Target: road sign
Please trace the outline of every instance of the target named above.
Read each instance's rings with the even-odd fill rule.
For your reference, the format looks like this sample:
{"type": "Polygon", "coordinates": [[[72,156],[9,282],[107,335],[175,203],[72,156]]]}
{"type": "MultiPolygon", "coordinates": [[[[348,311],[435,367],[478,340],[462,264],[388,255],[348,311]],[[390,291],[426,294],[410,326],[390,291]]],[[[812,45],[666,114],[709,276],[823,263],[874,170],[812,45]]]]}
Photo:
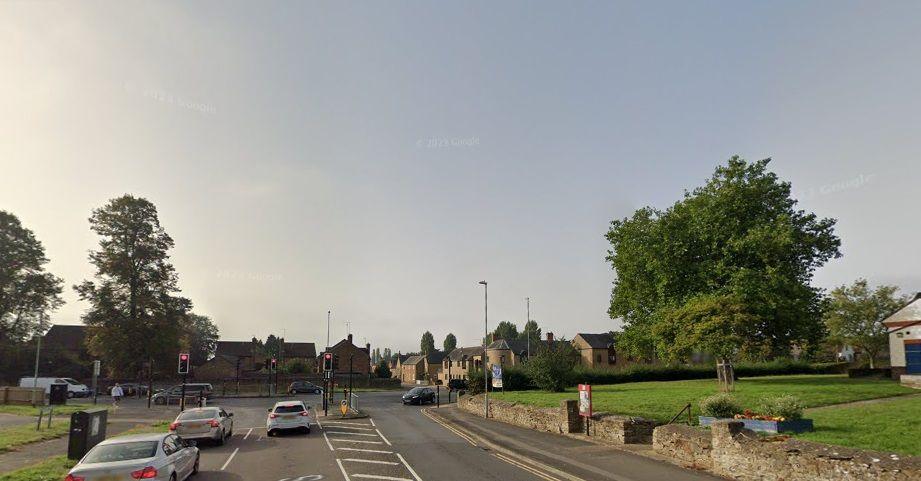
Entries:
{"type": "Polygon", "coordinates": [[[178,374],[189,374],[190,359],[190,355],[187,353],[180,353],[179,356],[178,374]]]}
{"type": "Polygon", "coordinates": [[[591,385],[585,384],[578,384],[579,400],[579,415],[585,417],[592,417],[592,411],[591,385]]]}
{"type": "Polygon", "coordinates": [[[94,361],[93,362],[93,376],[99,376],[101,371],[101,361],[97,360],[96,360],[94,361]]]}
{"type": "Polygon", "coordinates": [[[348,412],[348,401],[344,399],[340,401],[340,411],[342,415],[346,415],[348,412]]]}
{"type": "Polygon", "coordinates": [[[494,364],[491,366],[492,370],[492,388],[503,388],[502,371],[502,366],[499,364],[494,364]]]}

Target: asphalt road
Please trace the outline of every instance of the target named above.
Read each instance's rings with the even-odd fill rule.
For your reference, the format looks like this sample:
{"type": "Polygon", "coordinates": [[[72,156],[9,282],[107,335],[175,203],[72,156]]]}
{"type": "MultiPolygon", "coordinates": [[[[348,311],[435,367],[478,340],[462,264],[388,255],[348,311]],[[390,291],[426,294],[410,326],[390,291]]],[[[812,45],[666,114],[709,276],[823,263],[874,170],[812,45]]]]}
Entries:
{"type": "MultiPolygon", "coordinates": [[[[532,481],[542,479],[479,449],[423,415],[419,406],[402,406],[399,392],[359,393],[361,408],[371,416],[363,419],[324,422],[322,417],[309,435],[296,433],[267,437],[265,429],[266,410],[277,400],[263,399],[237,399],[215,400],[214,404],[234,413],[234,434],[223,447],[200,442],[201,457],[200,472],[194,480],[317,481],[324,479],[339,481],[428,481],[452,479],[464,479],[516,481],[532,481]]],[[[314,409],[320,404],[320,397],[316,395],[299,395],[314,409]]]]}

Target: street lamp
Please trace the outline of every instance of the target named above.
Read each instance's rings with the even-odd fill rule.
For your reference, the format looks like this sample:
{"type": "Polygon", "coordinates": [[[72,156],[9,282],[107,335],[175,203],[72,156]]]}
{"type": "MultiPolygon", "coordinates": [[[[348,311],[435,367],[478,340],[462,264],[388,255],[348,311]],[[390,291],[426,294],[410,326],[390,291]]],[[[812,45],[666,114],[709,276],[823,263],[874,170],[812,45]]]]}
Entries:
{"type": "Polygon", "coordinates": [[[328,352],[330,344],[330,322],[331,310],[328,310],[327,323],[327,335],[326,352],[328,352]]]}
{"type": "Polygon", "coordinates": [[[527,359],[530,360],[530,331],[529,327],[530,317],[529,310],[530,302],[530,298],[526,296],[527,308],[527,317],[525,326],[527,341],[527,359]]]}
{"type": "Polygon", "coordinates": [[[484,354],[483,359],[484,381],[484,417],[488,418],[489,407],[488,390],[489,392],[487,369],[487,349],[488,345],[486,341],[488,337],[488,287],[487,282],[484,280],[479,282],[484,288],[484,354]]]}

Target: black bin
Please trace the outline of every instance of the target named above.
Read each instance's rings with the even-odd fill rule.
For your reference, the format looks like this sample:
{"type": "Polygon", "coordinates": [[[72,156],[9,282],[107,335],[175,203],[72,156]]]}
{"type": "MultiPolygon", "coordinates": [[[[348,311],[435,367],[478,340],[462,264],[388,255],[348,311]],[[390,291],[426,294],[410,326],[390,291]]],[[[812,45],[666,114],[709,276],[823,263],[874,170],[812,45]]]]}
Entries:
{"type": "Polygon", "coordinates": [[[66,404],[68,391],[68,387],[67,384],[59,383],[61,384],[51,384],[50,386],[49,401],[51,405],[61,405],[66,404]]]}
{"type": "Polygon", "coordinates": [[[81,458],[92,448],[106,438],[107,409],[102,408],[74,412],[71,416],[71,420],[68,444],[68,459],[77,460],[81,458]]]}

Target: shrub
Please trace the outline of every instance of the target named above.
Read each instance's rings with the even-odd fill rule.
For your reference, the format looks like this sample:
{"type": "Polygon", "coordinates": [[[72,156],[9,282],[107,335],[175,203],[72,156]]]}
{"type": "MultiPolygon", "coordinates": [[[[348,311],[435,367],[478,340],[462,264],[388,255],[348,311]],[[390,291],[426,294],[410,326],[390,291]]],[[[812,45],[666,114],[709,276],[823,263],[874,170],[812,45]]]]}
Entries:
{"type": "Polygon", "coordinates": [[[389,364],[385,361],[381,360],[378,365],[374,369],[374,374],[379,378],[390,378],[392,374],[389,364]]]}
{"type": "Polygon", "coordinates": [[[536,356],[529,360],[525,366],[528,375],[535,386],[542,390],[554,392],[562,392],[573,380],[573,367],[577,361],[578,354],[569,342],[562,340],[550,348],[542,349],[536,356]]]}
{"type": "MultiPolygon", "coordinates": [[[[587,369],[579,366],[574,370],[569,385],[585,382],[592,384],[615,384],[631,382],[687,380],[702,379],[716,379],[716,366],[711,364],[701,365],[635,365],[617,369],[587,369]]],[[[736,377],[750,377],[797,374],[830,374],[843,373],[842,368],[847,364],[837,363],[814,364],[785,360],[754,363],[737,363],[733,365],[736,377]]]]}
{"type": "Polygon", "coordinates": [[[285,364],[283,368],[283,372],[290,374],[299,374],[306,373],[310,371],[310,369],[306,362],[300,359],[292,359],[285,364]]]}
{"type": "Polygon", "coordinates": [[[467,375],[467,380],[468,384],[467,389],[467,393],[472,395],[481,394],[484,390],[484,375],[482,369],[469,369],[467,375]]]}
{"type": "Polygon", "coordinates": [[[703,415],[718,418],[732,418],[737,414],[741,414],[743,411],[741,407],[737,402],[734,397],[726,393],[715,394],[700,401],[700,408],[703,415]]]}
{"type": "Polygon", "coordinates": [[[790,420],[796,420],[802,418],[805,407],[800,399],[792,395],[781,395],[776,397],[763,399],[758,409],[759,414],[774,417],[778,417],[790,420]]]}

